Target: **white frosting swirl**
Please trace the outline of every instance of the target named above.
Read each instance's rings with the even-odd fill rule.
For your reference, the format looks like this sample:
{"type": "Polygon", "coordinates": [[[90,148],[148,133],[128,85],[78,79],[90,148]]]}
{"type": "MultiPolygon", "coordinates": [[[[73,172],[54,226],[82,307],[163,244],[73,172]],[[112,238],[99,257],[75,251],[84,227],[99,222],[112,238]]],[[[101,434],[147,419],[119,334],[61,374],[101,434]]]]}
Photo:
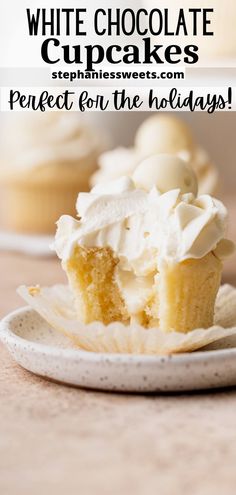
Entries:
{"type": "Polygon", "coordinates": [[[97,184],[107,183],[111,181],[119,178],[124,175],[131,175],[140,161],[141,161],[141,157],[136,150],[132,148],[119,147],[112,150],[102,153],[99,157],[98,161],[99,169],[95,172],[91,178],[91,186],[95,186],[97,184]]]}
{"type": "Polygon", "coordinates": [[[20,169],[21,171],[34,169],[36,167],[54,164],[60,164],[84,166],[86,159],[88,159],[88,167],[91,167],[90,174],[95,167],[98,154],[104,149],[104,141],[101,136],[87,125],[85,119],[77,113],[69,112],[52,112],[36,113],[12,114],[7,117],[4,123],[1,137],[2,145],[2,161],[5,169],[20,169]]]}
{"type": "Polygon", "coordinates": [[[98,186],[89,193],[81,193],[78,198],[77,207],[80,221],[64,215],[60,218],[54,246],[59,257],[64,261],[70,258],[76,245],[91,247],[105,247],[110,246],[119,259],[119,266],[122,270],[131,271],[137,276],[145,276],[152,273],[163,262],[177,263],[190,258],[201,258],[216,248],[218,244],[225,236],[226,230],[227,210],[220,201],[207,195],[202,195],[197,198],[191,193],[181,195],[179,188],[161,194],[154,186],[150,191],[136,189],[133,181],[129,177],[124,177],[107,185],[98,186]]]}

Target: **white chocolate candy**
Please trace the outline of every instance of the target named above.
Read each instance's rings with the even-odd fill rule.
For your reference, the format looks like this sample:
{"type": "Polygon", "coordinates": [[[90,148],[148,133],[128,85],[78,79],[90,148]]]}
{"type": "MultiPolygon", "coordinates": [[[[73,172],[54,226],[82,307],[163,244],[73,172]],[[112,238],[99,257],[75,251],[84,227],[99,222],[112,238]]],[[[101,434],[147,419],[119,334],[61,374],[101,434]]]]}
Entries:
{"type": "Polygon", "coordinates": [[[135,145],[138,152],[143,156],[149,156],[153,154],[164,153],[177,153],[184,150],[191,151],[194,147],[193,137],[192,136],[188,126],[181,120],[175,117],[166,115],[155,115],[145,120],[138,130],[135,139],[135,145]]]}
{"type": "Polygon", "coordinates": [[[149,191],[154,185],[162,194],[173,189],[180,189],[182,194],[188,193],[192,193],[197,197],[198,187],[196,175],[186,162],[173,155],[161,154],[160,155],[156,155],[146,159],[137,167],[132,177],[136,186],[137,187],[149,191]]]}

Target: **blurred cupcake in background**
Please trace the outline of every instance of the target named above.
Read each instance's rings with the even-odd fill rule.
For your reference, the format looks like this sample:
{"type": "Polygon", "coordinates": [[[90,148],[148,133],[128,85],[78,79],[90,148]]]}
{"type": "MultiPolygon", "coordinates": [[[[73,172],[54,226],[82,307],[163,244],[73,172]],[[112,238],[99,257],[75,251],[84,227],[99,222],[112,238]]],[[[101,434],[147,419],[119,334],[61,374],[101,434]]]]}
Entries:
{"type": "Polygon", "coordinates": [[[4,123],[2,133],[0,177],[1,197],[1,227],[11,231],[26,233],[52,233],[55,229],[55,223],[62,213],[74,214],[76,199],[80,191],[88,191],[90,177],[96,169],[98,156],[105,148],[105,139],[98,132],[87,125],[85,118],[78,113],[61,112],[35,113],[28,113],[10,114],[4,123]]]}
{"type": "Polygon", "coordinates": [[[154,114],[143,122],[135,135],[134,144],[133,148],[118,148],[101,154],[99,158],[99,170],[94,173],[91,179],[91,185],[94,186],[99,183],[105,183],[125,175],[132,175],[135,169],[143,159],[154,155],[166,153],[178,156],[187,162],[194,170],[198,178],[200,194],[213,194],[216,192],[218,180],[218,174],[206,151],[199,146],[194,137],[189,126],[179,118],[165,114],[154,114]]]}

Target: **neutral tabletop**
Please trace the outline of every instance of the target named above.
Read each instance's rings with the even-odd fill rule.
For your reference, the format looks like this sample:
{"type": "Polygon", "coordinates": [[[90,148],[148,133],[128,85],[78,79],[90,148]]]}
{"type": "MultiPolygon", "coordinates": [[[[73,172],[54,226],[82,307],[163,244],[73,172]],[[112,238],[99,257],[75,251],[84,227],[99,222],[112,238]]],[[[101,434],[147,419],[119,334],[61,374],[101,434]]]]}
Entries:
{"type": "MultiPolygon", "coordinates": [[[[0,345],[0,495],[77,494],[108,495],[134,494],[187,495],[232,495],[236,493],[236,389],[172,395],[127,395],[106,393],[76,389],[50,382],[33,375],[22,369],[15,363],[4,348],[0,345]]],[[[0,255],[0,317],[23,304],[14,289],[22,283],[48,285],[63,281],[64,277],[58,261],[54,258],[40,259],[3,251],[0,255]]],[[[225,265],[224,282],[236,284],[236,256],[225,265]]],[[[236,241],[236,206],[229,198],[228,203],[231,212],[230,234],[236,241]]]]}

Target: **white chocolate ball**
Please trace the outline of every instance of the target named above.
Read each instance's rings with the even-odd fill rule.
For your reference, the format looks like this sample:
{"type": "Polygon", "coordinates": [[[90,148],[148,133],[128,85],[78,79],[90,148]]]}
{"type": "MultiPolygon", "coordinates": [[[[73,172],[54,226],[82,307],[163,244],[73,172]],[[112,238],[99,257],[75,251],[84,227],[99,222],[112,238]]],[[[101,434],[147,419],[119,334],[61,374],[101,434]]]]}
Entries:
{"type": "Polygon", "coordinates": [[[172,116],[161,114],[163,115],[155,115],[145,120],[136,133],[135,142],[135,146],[138,152],[143,156],[151,156],[152,154],[167,153],[172,153],[174,154],[184,150],[191,151],[194,147],[194,141],[189,127],[181,120],[172,116]]]}
{"type": "Polygon", "coordinates": [[[180,189],[182,194],[187,193],[192,193],[197,197],[198,189],[198,185],[196,176],[194,172],[187,163],[174,155],[161,154],[159,155],[155,155],[144,160],[139,165],[135,170],[132,177],[136,187],[149,191],[154,185],[162,194],[173,189],[180,189]]]}

